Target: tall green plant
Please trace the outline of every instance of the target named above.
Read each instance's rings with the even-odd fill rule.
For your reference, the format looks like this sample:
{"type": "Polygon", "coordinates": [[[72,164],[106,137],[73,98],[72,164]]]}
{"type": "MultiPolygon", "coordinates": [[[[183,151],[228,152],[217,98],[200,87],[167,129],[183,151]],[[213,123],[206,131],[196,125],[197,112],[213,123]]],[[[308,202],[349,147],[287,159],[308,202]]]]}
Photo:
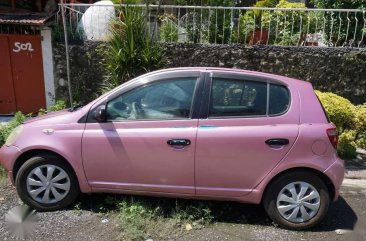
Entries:
{"type": "Polygon", "coordinates": [[[110,28],[110,39],[104,46],[101,51],[103,58],[103,63],[107,73],[105,80],[104,89],[109,90],[143,73],[157,69],[163,66],[164,60],[163,50],[157,41],[149,34],[145,13],[140,7],[127,6],[119,9],[118,12],[118,16],[111,21],[110,28]]]}

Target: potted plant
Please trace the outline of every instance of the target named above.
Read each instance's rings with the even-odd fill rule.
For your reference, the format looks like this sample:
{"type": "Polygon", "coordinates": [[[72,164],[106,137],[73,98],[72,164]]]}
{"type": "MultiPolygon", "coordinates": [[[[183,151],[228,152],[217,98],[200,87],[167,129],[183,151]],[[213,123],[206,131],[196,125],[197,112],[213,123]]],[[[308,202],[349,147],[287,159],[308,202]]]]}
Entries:
{"type": "MultiPolygon", "coordinates": [[[[240,17],[239,20],[240,27],[238,39],[239,39],[239,42],[243,42],[247,43],[251,45],[256,44],[266,44],[269,38],[268,25],[269,22],[265,19],[263,15],[266,12],[263,10],[259,10],[253,9],[255,10],[250,10],[240,17]]],[[[255,7],[260,8],[267,7],[275,7],[277,3],[277,0],[261,0],[252,6],[255,7]]]]}

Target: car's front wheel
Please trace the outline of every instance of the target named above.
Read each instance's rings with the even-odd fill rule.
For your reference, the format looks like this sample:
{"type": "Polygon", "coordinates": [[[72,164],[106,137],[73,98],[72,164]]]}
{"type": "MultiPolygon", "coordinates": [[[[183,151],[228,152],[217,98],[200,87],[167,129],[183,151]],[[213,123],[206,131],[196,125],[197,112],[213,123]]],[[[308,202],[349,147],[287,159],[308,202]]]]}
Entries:
{"type": "Polygon", "coordinates": [[[326,216],[330,201],[328,189],[320,177],[309,172],[299,171],[285,174],[274,180],[267,189],[264,198],[264,206],[267,213],[273,221],[282,227],[289,229],[306,229],[314,226],[320,222],[326,216]]]}
{"type": "Polygon", "coordinates": [[[70,166],[58,157],[53,155],[40,155],[31,158],[22,165],[17,174],[16,179],[16,186],[18,194],[23,201],[23,202],[39,211],[50,211],[64,208],[72,203],[77,197],[80,191],[79,190],[78,182],[74,173],[70,166]]]}

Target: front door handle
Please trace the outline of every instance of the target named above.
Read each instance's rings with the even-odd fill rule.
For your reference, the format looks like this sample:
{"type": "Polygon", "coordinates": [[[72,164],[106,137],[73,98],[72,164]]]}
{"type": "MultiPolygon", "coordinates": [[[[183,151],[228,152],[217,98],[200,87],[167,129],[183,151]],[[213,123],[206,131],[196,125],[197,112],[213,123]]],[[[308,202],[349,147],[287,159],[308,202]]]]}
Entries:
{"type": "Polygon", "coordinates": [[[269,139],[265,141],[266,144],[270,146],[283,146],[289,144],[289,140],[284,138],[272,138],[274,139],[269,139]]]}
{"type": "Polygon", "coordinates": [[[170,139],[172,140],[168,140],[167,143],[168,145],[173,146],[187,146],[191,144],[191,141],[187,139],[170,139]]]}

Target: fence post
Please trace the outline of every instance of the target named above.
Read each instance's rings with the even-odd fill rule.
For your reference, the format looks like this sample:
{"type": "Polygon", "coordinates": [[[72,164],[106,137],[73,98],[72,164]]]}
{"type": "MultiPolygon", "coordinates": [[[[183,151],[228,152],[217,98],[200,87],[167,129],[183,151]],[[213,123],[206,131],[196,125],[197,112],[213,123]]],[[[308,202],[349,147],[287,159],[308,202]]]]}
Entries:
{"type": "Polygon", "coordinates": [[[69,51],[68,42],[67,27],[65,17],[64,0],[62,0],[60,1],[61,7],[61,12],[63,24],[64,32],[65,43],[66,61],[67,74],[68,88],[70,104],[70,107],[73,108],[73,100],[71,87],[70,70],[69,51]]]}

